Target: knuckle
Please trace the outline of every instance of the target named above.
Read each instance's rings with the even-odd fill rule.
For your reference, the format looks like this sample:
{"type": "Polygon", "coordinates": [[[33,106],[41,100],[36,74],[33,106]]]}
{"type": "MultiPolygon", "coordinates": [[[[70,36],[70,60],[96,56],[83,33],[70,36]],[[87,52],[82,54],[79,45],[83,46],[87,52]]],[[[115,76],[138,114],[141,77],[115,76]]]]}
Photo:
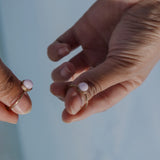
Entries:
{"type": "Polygon", "coordinates": [[[142,84],[145,80],[146,78],[145,77],[140,75],[141,76],[136,76],[134,80],[133,79],[133,84],[137,87],[139,87],[141,84],[142,86],[142,84]]]}
{"type": "Polygon", "coordinates": [[[90,99],[91,98],[101,91],[102,91],[102,88],[99,82],[96,81],[96,79],[89,77],[90,78],[85,78],[84,81],[85,82],[89,85],[89,90],[87,92],[87,97],[90,99]]]}
{"type": "Polygon", "coordinates": [[[128,75],[132,74],[139,70],[148,60],[152,58],[153,60],[153,54],[157,53],[154,48],[159,43],[160,33],[160,16],[159,12],[160,8],[160,1],[156,0],[157,1],[143,1],[141,2],[129,9],[123,17],[120,23],[121,27],[121,33],[125,33],[126,34],[118,37],[117,36],[117,40],[111,40],[110,44],[109,53],[110,53],[108,57],[109,58],[117,65],[116,69],[117,71],[123,69],[125,69],[122,71],[128,75]]]}
{"type": "Polygon", "coordinates": [[[1,60],[0,63],[0,77],[1,75],[0,82],[0,100],[3,102],[7,103],[7,105],[10,105],[15,98],[21,91],[20,82],[14,75],[5,65],[1,60]]]}
{"type": "Polygon", "coordinates": [[[159,39],[157,32],[159,32],[160,26],[160,16],[159,12],[160,8],[160,1],[156,0],[157,1],[143,1],[140,3],[139,3],[129,10],[127,12],[126,16],[123,17],[126,22],[127,25],[130,33],[132,33],[132,42],[135,43],[146,44],[151,43],[153,39],[159,39]]]}
{"type": "Polygon", "coordinates": [[[105,112],[106,111],[113,106],[113,101],[107,96],[105,97],[104,98],[103,102],[104,100],[104,105],[101,109],[100,112],[105,112]]]}
{"type": "Polygon", "coordinates": [[[95,96],[98,97],[99,101],[100,99],[100,104],[97,108],[97,112],[104,112],[113,106],[113,102],[109,95],[107,93],[106,95],[107,91],[102,91],[104,92],[101,92],[95,96]]]}
{"type": "Polygon", "coordinates": [[[135,73],[136,72],[137,72],[142,64],[143,63],[139,60],[141,59],[139,55],[135,55],[131,53],[127,52],[125,54],[124,50],[123,53],[121,53],[116,51],[112,52],[108,57],[107,60],[111,62],[113,66],[112,69],[119,74],[119,73],[123,73],[123,74],[128,76],[135,73]]]}
{"type": "Polygon", "coordinates": [[[15,84],[15,79],[13,75],[7,74],[9,75],[6,75],[4,79],[0,81],[0,92],[1,96],[5,96],[6,95],[14,88],[15,84]]]}
{"type": "Polygon", "coordinates": [[[124,82],[118,84],[120,88],[121,87],[123,90],[124,91],[127,93],[131,92],[130,91],[130,88],[134,88],[134,83],[128,82],[128,85],[126,85],[127,82],[122,83],[124,82]],[[127,87],[130,86],[132,87],[127,87]],[[125,83],[125,84],[124,85],[124,83],[125,83]]]}
{"type": "Polygon", "coordinates": [[[106,105],[105,110],[106,110],[111,107],[114,105],[112,104],[114,104],[112,99],[108,96],[106,96],[105,101],[106,105]]]}

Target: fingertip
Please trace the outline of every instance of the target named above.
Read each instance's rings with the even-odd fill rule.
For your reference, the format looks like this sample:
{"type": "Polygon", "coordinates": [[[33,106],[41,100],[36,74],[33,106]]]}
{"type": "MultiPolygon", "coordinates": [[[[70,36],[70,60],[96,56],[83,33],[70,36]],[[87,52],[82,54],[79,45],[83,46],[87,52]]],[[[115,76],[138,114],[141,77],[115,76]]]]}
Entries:
{"type": "Polygon", "coordinates": [[[77,114],[80,110],[82,106],[82,101],[80,96],[75,89],[76,88],[73,88],[69,89],[65,98],[65,103],[66,109],[69,114],[73,115],[77,114]]]}
{"type": "Polygon", "coordinates": [[[50,91],[53,95],[58,96],[59,96],[59,95],[61,91],[61,89],[60,89],[58,84],[56,83],[52,83],[50,86],[50,91]]]}
{"type": "Polygon", "coordinates": [[[47,50],[47,54],[49,58],[53,61],[57,61],[64,57],[65,56],[70,53],[71,49],[69,45],[65,43],[61,43],[57,41],[55,41],[55,42],[48,46],[47,50]]]}
{"type": "Polygon", "coordinates": [[[59,82],[55,82],[50,85],[50,90],[53,95],[63,97],[64,99],[66,92],[66,91],[68,87],[67,83],[68,85],[68,83],[59,82]]]}
{"type": "Polygon", "coordinates": [[[70,62],[64,62],[64,63],[55,69],[53,71],[51,75],[52,79],[55,81],[66,81],[70,79],[75,73],[75,66],[70,62]]]}
{"type": "Polygon", "coordinates": [[[62,121],[65,123],[71,123],[72,121],[70,117],[72,116],[66,111],[66,109],[64,109],[64,111],[62,113],[62,121]]]}

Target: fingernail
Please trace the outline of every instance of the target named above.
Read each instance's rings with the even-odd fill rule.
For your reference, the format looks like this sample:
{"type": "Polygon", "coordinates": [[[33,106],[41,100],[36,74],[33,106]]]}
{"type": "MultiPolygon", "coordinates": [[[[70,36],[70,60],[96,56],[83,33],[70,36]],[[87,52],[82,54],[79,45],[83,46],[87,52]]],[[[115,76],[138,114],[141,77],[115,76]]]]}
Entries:
{"type": "Polygon", "coordinates": [[[69,49],[65,47],[62,47],[64,48],[60,48],[58,51],[58,54],[61,56],[63,56],[67,54],[68,52],[69,54],[69,49]]]}
{"type": "Polygon", "coordinates": [[[76,92],[74,91],[71,96],[72,105],[71,103],[70,108],[71,114],[73,114],[74,115],[80,111],[82,105],[82,101],[80,95],[76,92]]]}
{"type": "Polygon", "coordinates": [[[12,111],[13,111],[18,114],[23,114],[21,115],[25,114],[28,114],[31,110],[32,106],[31,108],[31,101],[29,97],[25,92],[18,104],[13,108],[12,107],[12,111]]]}
{"type": "Polygon", "coordinates": [[[66,66],[65,66],[61,69],[60,73],[62,77],[69,77],[71,74],[71,70],[66,66]]]}

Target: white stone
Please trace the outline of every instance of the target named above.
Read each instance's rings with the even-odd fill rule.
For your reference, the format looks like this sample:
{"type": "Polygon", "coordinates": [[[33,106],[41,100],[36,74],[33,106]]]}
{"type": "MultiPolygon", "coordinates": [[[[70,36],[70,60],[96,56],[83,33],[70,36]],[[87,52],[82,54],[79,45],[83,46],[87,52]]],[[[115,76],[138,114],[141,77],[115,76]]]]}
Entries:
{"type": "Polygon", "coordinates": [[[87,83],[83,82],[79,83],[81,84],[78,84],[79,89],[84,92],[88,90],[89,87],[87,83]]]}
{"type": "Polygon", "coordinates": [[[23,84],[28,90],[29,88],[29,90],[33,88],[33,82],[32,81],[27,79],[28,80],[24,80],[23,83],[23,84]]]}

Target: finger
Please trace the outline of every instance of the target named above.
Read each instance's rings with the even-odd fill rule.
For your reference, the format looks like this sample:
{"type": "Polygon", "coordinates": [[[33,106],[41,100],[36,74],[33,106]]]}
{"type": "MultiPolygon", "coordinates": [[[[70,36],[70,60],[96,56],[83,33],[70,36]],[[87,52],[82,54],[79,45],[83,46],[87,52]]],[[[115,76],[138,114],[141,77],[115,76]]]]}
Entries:
{"type": "Polygon", "coordinates": [[[66,81],[70,79],[75,73],[75,69],[74,65],[70,62],[64,62],[64,63],[54,70],[53,71],[51,75],[53,80],[56,82],[58,81],[59,82],[66,81]]]}
{"type": "Polygon", "coordinates": [[[57,97],[62,100],[64,100],[66,93],[68,89],[68,87],[70,83],[70,82],[65,83],[61,82],[56,82],[52,84],[51,83],[50,89],[51,93],[57,97]]]}
{"type": "Polygon", "coordinates": [[[73,83],[74,84],[78,86],[80,83],[85,82],[86,85],[88,85],[88,89],[85,93],[85,94],[80,93],[76,87],[72,87],[69,89],[68,90],[65,97],[65,106],[68,113],[72,114],[76,114],[86,102],[86,95],[88,100],[89,100],[94,96],[99,93],[114,85],[119,83],[125,81],[128,75],[127,76],[120,70],[116,68],[112,62],[108,61],[105,62],[96,67],[84,73],[76,79],[73,83]]]}
{"type": "Polygon", "coordinates": [[[17,78],[5,65],[1,60],[0,62],[0,96],[0,101],[4,104],[9,107],[13,105],[18,99],[19,101],[19,102],[13,109],[12,107],[12,111],[18,114],[25,114],[29,112],[30,112],[31,108],[31,101],[28,95],[27,94],[23,94],[23,91],[21,87],[21,81],[17,79],[17,78]],[[18,98],[21,97],[20,99],[18,98]]]}
{"type": "Polygon", "coordinates": [[[84,50],[78,54],[71,59],[70,58],[69,62],[66,62],[61,65],[52,72],[52,79],[55,81],[66,81],[71,79],[73,80],[77,77],[82,73],[92,67],[94,67],[101,63],[105,60],[107,52],[107,50],[100,52],[97,53],[96,51],[94,52],[91,50],[84,50]]]}
{"type": "Polygon", "coordinates": [[[56,61],[60,60],[62,58],[70,53],[71,51],[79,46],[79,44],[74,33],[73,28],[73,27],[71,28],[62,35],[54,42],[48,47],[48,56],[51,60],[56,61]]]}
{"type": "Polygon", "coordinates": [[[71,79],[72,78],[73,80],[73,76],[75,77],[77,75],[83,72],[83,71],[88,69],[90,65],[89,62],[90,64],[90,59],[89,59],[87,54],[85,54],[87,53],[83,51],[81,52],[70,60],[69,62],[66,62],[61,65],[52,72],[52,79],[55,81],[66,81],[71,79]]]}
{"type": "MultiPolygon", "coordinates": [[[[95,29],[96,27],[97,29],[97,25],[100,26],[100,30],[102,30],[103,35],[105,35],[106,42],[108,43],[111,34],[115,26],[119,21],[124,11],[125,10],[130,7],[136,3],[136,0],[133,2],[127,2],[122,5],[116,2],[108,1],[106,4],[106,1],[102,2],[97,1],[88,11],[81,19],[81,20],[77,22],[77,23],[61,36],[53,43],[48,47],[48,55],[51,60],[56,61],[57,61],[68,54],[74,49],[80,45],[79,42],[79,41],[75,33],[76,32],[81,30],[82,26],[81,27],[81,22],[85,25],[84,21],[87,19],[87,20],[91,18],[92,20],[92,17],[97,20],[97,24],[93,24],[95,29]],[[93,13],[97,13],[98,10],[99,16],[93,16],[92,12],[93,13]],[[104,15],[103,9],[107,10],[107,14],[104,15]],[[101,20],[104,20],[105,18],[105,23],[101,20]],[[110,15],[113,15],[111,19],[110,15]],[[98,17],[104,17],[103,19],[98,17]],[[103,24],[104,25],[99,25],[99,24],[103,24]],[[114,11],[113,9],[114,7],[114,11]]],[[[87,32],[79,32],[79,34],[84,34],[82,35],[86,36],[87,32]]]]}
{"type": "Polygon", "coordinates": [[[101,63],[105,61],[107,53],[107,48],[103,48],[105,49],[101,49],[101,51],[96,51],[94,48],[94,52],[92,49],[86,49],[81,52],[75,56],[71,59],[70,60],[69,62],[71,62],[75,68],[75,72],[78,73],[84,72],[82,71],[89,69],[87,68],[95,67],[101,63]]]}
{"type": "Polygon", "coordinates": [[[10,110],[7,110],[6,106],[0,102],[0,121],[8,122],[9,123],[16,124],[18,120],[18,115],[10,110]]]}
{"type": "Polygon", "coordinates": [[[96,113],[102,112],[105,111],[110,108],[116,104],[121,100],[134,89],[137,87],[135,83],[133,82],[126,81],[126,82],[121,83],[109,88],[109,89],[106,90],[93,97],[89,102],[87,107],[82,108],[77,114],[73,115],[68,113],[68,112],[66,109],[63,111],[62,118],[64,122],[69,123],[75,121],[83,120],[84,119],[96,113]]]}

